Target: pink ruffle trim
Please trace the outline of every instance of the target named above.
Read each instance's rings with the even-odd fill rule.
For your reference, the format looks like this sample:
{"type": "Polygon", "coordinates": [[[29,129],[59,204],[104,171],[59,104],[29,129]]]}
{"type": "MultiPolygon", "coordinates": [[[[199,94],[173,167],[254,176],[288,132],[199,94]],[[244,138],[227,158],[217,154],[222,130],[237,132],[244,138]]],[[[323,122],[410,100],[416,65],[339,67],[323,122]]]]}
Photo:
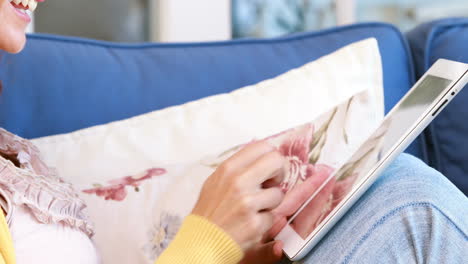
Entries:
{"type": "Polygon", "coordinates": [[[41,159],[39,150],[30,142],[6,131],[0,128],[0,153],[10,156],[15,156],[19,163],[19,168],[11,161],[0,157],[0,186],[9,197],[7,197],[13,204],[17,205],[24,204],[30,209],[33,216],[41,223],[60,223],[80,229],[89,236],[94,235],[93,228],[84,213],[85,203],[80,199],[71,184],[67,183],[58,176],[55,170],[48,167],[41,159]]]}

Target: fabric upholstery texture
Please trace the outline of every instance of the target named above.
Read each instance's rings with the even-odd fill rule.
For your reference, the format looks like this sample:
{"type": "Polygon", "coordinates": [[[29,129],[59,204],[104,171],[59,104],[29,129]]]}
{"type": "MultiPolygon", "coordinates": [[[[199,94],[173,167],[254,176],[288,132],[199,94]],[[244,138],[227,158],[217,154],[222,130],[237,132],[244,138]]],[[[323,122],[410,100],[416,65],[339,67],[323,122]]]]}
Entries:
{"type": "MultiPolygon", "coordinates": [[[[468,124],[466,121],[468,118],[468,109],[466,105],[468,98],[468,90],[466,86],[428,127],[423,134],[425,159],[428,164],[444,174],[459,188],[467,195],[468,193],[468,164],[466,160],[468,153],[468,124]]],[[[440,20],[421,25],[407,34],[416,64],[416,73],[418,78],[439,58],[448,59],[468,63],[468,18],[453,18],[440,20]]]]}

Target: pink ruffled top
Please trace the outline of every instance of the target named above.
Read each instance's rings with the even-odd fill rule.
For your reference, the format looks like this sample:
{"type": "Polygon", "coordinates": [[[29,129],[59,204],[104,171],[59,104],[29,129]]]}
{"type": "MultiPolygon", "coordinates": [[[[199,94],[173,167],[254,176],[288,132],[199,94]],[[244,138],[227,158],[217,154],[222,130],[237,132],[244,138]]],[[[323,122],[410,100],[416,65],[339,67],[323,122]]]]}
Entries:
{"type": "Polygon", "coordinates": [[[72,185],[66,182],[58,176],[55,170],[45,165],[40,156],[40,152],[32,143],[9,132],[0,128],[0,196],[2,196],[6,205],[7,221],[10,222],[14,213],[15,206],[25,205],[37,221],[44,224],[61,223],[81,230],[91,237],[94,234],[93,229],[84,212],[85,204],[78,196],[72,185]]]}

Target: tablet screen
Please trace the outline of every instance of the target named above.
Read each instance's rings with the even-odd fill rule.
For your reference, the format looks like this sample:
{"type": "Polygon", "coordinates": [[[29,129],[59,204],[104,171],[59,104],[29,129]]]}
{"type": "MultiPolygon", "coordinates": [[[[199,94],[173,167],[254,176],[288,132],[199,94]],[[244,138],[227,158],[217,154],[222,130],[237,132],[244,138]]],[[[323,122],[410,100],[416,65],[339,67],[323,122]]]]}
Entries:
{"type": "Polygon", "coordinates": [[[430,110],[435,100],[445,91],[451,80],[429,75],[427,75],[414,89],[409,92],[406,98],[389,113],[381,124],[364,143],[360,145],[357,149],[346,162],[332,173],[326,180],[319,184],[312,195],[288,220],[288,225],[304,240],[308,238],[319,224],[337,207],[341,204],[345,197],[357,187],[359,182],[374,168],[381,159],[389,154],[396,144],[398,144],[426,111],[430,110]]]}

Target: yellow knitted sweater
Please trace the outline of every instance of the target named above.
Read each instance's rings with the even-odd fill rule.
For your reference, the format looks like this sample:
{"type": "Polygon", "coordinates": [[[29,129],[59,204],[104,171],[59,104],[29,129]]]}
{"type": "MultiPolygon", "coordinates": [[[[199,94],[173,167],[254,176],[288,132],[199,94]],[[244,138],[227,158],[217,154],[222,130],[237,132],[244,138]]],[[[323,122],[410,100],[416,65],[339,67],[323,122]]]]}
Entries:
{"type": "MultiPolygon", "coordinates": [[[[243,251],[233,239],[219,227],[204,218],[194,215],[189,215],[185,220],[174,240],[158,259],[155,264],[237,264],[243,257],[243,251]]],[[[15,259],[13,245],[8,227],[3,213],[0,210],[0,264],[16,264],[15,259]]]]}

